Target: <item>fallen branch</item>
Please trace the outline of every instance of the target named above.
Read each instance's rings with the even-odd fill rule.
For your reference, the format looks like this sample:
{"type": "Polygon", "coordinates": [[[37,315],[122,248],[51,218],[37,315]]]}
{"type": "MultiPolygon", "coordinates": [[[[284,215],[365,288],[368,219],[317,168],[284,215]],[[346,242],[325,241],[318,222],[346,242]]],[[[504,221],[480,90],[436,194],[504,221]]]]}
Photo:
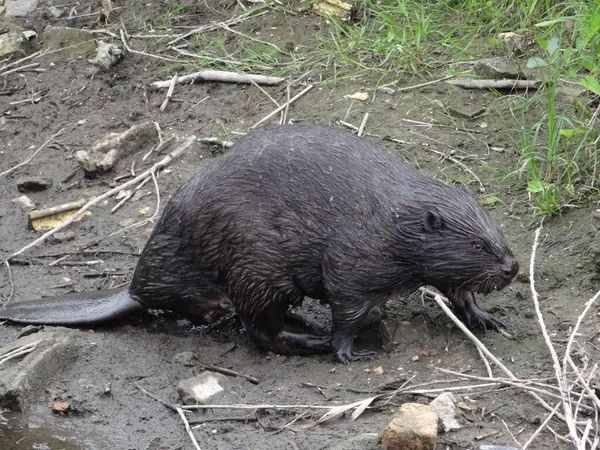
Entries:
{"type": "Polygon", "coordinates": [[[445,77],[427,82],[415,85],[402,88],[398,88],[397,87],[396,92],[403,92],[411,90],[430,85],[434,84],[454,78],[454,75],[450,75],[445,77]]]}
{"type": "Polygon", "coordinates": [[[160,107],[160,111],[163,112],[166,108],[173,94],[176,83],[177,85],[178,76],[179,78],[178,73],[175,73],[170,83],[167,93],[163,102],[160,107]]]}
{"type": "Polygon", "coordinates": [[[263,11],[259,13],[258,11],[267,7],[266,5],[253,10],[252,10],[233,18],[223,22],[204,25],[177,37],[169,42],[167,45],[171,46],[180,41],[195,34],[203,33],[221,28],[221,24],[229,25],[233,25],[244,21],[251,17],[257,17],[265,14],[269,11],[263,11]]]}
{"type": "Polygon", "coordinates": [[[88,202],[66,221],[44,234],[40,237],[21,249],[7,257],[6,260],[9,260],[40,244],[58,231],[73,223],[76,219],[80,217],[92,206],[132,185],[136,184],[150,176],[153,176],[154,172],[165,166],[191,146],[196,139],[196,136],[192,135],[177,148],[151,167],[135,178],[119,186],[112,189],[88,202]]]}
{"type": "Polygon", "coordinates": [[[1,173],[0,172],[0,177],[8,174],[29,163],[37,154],[40,151],[65,130],[63,128],[49,138],[36,150],[24,161],[9,169],[1,173]]]}
{"type": "Polygon", "coordinates": [[[460,78],[455,78],[444,81],[447,83],[456,86],[468,89],[519,89],[524,90],[533,89],[537,90],[543,85],[543,81],[533,80],[524,80],[504,79],[500,80],[490,79],[480,80],[482,79],[460,78]]]}
{"type": "Polygon", "coordinates": [[[205,369],[214,372],[220,373],[226,375],[244,378],[253,384],[258,385],[259,381],[257,378],[229,369],[211,365],[202,363],[200,363],[205,369]]]}
{"type": "Polygon", "coordinates": [[[35,220],[54,215],[60,213],[80,208],[86,203],[84,199],[79,200],[56,206],[47,208],[40,210],[35,210],[30,212],[28,216],[30,221],[35,220]]]}
{"type": "Polygon", "coordinates": [[[184,424],[186,431],[190,437],[191,440],[194,446],[197,450],[201,450],[201,449],[191,429],[188,421],[186,417],[185,416],[184,412],[181,408],[177,408],[177,412],[182,420],[184,424]]]}
{"type": "MultiPolygon", "coordinates": [[[[239,73],[215,70],[205,70],[189,74],[178,77],[177,83],[193,83],[198,80],[205,81],[215,81],[237,83],[251,84],[253,83],[267,85],[276,85],[284,81],[284,78],[261,75],[239,73]]],[[[170,87],[172,80],[168,80],[166,81],[160,81],[151,83],[151,88],[158,89],[170,87]]]]}
{"type": "Polygon", "coordinates": [[[253,129],[277,114],[282,110],[287,107],[292,103],[304,95],[314,87],[314,85],[308,85],[305,89],[285,103],[256,123],[250,128],[253,129]]]}

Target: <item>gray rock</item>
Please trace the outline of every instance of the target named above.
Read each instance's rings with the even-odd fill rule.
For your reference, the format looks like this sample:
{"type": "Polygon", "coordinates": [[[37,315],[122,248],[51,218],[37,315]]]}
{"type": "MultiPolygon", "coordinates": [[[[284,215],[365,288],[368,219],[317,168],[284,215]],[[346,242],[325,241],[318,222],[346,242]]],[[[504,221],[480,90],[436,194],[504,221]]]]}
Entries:
{"type": "Polygon", "coordinates": [[[476,61],[473,66],[473,72],[481,77],[491,79],[517,79],[522,77],[522,73],[518,65],[514,60],[503,57],[494,57],[492,58],[487,58],[476,61]]]}
{"type": "Polygon", "coordinates": [[[392,95],[396,92],[395,91],[393,88],[387,87],[380,87],[376,89],[378,90],[376,91],[390,95],[392,95]]]}
{"type": "Polygon", "coordinates": [[[33,12],[38,7],[39,0],[5,0],[6,16],[21,17],[27,16],[33,12]]]}
{"type": "Polygon", "coordinates": [[[183,365],[187,367],[193,367],[195,366],[198,359],[194,353],[192,352],[183,352],[176,354],[173,358],[173,362],[182,364],[183,365]]]}
{"type": "Polygon", "coordinates": [[[392,418],[383,434],[382,441],[382,450],[412,450],[416,449],[425,450],[434,450],[436,446],[437,436],[438,416],[436,410],[430,406],[416,403],[404,403],[392,418]]]}
{"type": "Polygon", "coordinates": [[[227,378],[223,375],[216,373],[206,371],[199,375],[180,382],[177,389],[181,401],[185,404],[206,404],[209,399],[213,401],[223,395],[225,390],[223,386],[228,382],[227,378]]]}
{"type": "Polygon", "coordinates": [[[80,163],[87,174],[92,175],[110,170],[119,159],[128,155],[144,149],[149,149],[155,144],[158,139],[158,132],[155,126],[152,122],[148,121],[133,126],[128,130],[122,133],[111,133],[107,135],[99,142],[94,145],[91,151],[78,151],[75,156],[80,163]]]}
{"type": "Polygon", "coordinates": [[[14,24],[6,22],[0,22],[0,30],[8,30],[0,34],[0,59],[11,58],[9,57],[20,58],[26,56],[29,49],[29,43],[21,28],[14,24]]]}
{"type": "Polygon", "coordinates": [[[61,49],[68,58],[75,58],[96,52],[96,41],[94,35],[88,31],[80,29],[65,27],[47,26],[44,32],[44,42],[42,48],[43,51],[55,51],[61,49]]]}
{"type": "Polygon", "coordinates": [[[59,232],[55,233],[51,236],[48,239],[49,243],[54,244],[58,244],[73,240],[75,239],[75,233],[72,231],[67,231],[63,232],[59,232]]]}
{"type": "Polygon", "coordinates": [[[32,176],[17,178],[17,187],[18,191],[24,193],[33,192],[37,192],[45,190],[52,186],[52,181],[41,177],[32,176]]]}
{"type": "Polygon", "coordinates": [[[23,328],[18,336],[19,338],[34,334],[44,329],[44,325],[27,325],[27,326],[23,328]]]}
{"type": "Polygon", "coordinates": [[[452,393],[443,393],[434,399],[430,404],[437,412],[443,428],[445,432],[460,429],[461,425],[456,418],[456,399],[452,393]]]}
{"type": "Polygon", "coordinates": [[[32,407],[43,393],[51,380],[60,375],[63,371],[77,356],[75,334],[72,330],[56,328],[43,331],[20,338],[0,348],[0,361],[10,353],[22,348],[27,345],[35,345],[35,349],[29,353],[6,361],[0,366],[0,408],[7,408],[13,411],[20,412],[26,411],[32,407]]]}
{"type": "Polygon", "coordinates": [[[36,206],[34,202],[28,197],[24,195],[19,197],[12,200],[12,202],[16,204],[22,208],[26,210],[31,210],[36,208],[36,206]]]}

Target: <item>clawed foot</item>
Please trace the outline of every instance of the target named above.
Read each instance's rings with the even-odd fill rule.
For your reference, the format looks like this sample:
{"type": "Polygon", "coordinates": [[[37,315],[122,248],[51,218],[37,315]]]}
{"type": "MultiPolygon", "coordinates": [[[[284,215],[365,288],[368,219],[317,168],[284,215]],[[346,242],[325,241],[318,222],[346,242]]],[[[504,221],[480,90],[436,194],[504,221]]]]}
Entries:
{"type": "Polygon", "coordinates": [[[362,360],[373,360],[376,354],[376,352],[368,350],[355,350],[352,348],[346,350],[342,349],[336,351],[336,355],[339,361],[344,364],[348,364],[351,362],[362,360]]]}
{"type": "Polygon", "coordinates": [[[463,314],[465,322],[469,328],[480,328],[486,330],[491,329],[500,332],[501,328],[506,328],[506,326],[499,320],[485,311],[481,309],[474,304],[473,307],[464,310],[463,314]]]}
{"type": "Polygon", "coordinates": [[[499,332],[502,328],[506,328],[504,324],[490,314],[479,307],[476,302],[474,293],[466,291],[454,291],[452,292],[448,292],[448,297],[454,306],[454,307],[461,315],[465,324],[470,328],[480,328],[487,331],[489,329],[499,332]]]}

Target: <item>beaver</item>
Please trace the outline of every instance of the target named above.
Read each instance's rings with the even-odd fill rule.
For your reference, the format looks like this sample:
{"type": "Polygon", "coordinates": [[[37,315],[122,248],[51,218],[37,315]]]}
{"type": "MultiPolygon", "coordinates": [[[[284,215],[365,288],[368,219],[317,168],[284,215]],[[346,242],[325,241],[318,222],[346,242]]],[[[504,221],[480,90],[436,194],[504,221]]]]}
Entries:
{"type": "Polygon", "coordinates": [[[499,330],[504,324],[477,306],[474,293],[488,294],[508,285],[520,269],[502,231],[467,188],[451,187],[425,177],[368,140],[333,127],[305,124],[269,127],[248,133],[225,153],[182,185],[170,199],[143,249],[128,289],[75,294],[10,304],[0,313],[0,317],[14,322],[65,325],[93,324],[108,321],[143,308],[171,310],[196,323],[210,323],[233,310],[239,317],[253,343],[282,353],[302,349],[310,353],[333,352],[341,363],[372,357],[374,353],[353,348],[354,333],[370,313],[394,294],[410,293],[422,285],[432,285],[446,295],[468,326],[499,330]],[[326,335],[288,325],[286,314],[291,307],[300,307],[306,295],[331,306],[332,328],[326,335]]]}

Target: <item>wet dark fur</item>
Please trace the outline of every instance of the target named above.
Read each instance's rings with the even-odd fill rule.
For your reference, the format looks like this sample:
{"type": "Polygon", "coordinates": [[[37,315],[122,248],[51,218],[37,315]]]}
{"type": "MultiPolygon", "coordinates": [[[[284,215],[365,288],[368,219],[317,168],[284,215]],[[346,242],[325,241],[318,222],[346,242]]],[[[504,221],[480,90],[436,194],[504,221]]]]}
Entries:
{"type": "Polygon", "coordinates": [[[368,354],[352,349],[355,330],[372,309],[385,302],[392,294],[412,291],[421,285],[432,285],[447,294],[469,325],[496,328],[502,324],[477,307],[473,292],[485,294],[506,286],[519,269],[501,230],[467,190],[450,187],[428,179],[367,140],[333,128],[308,125],[296,125],[261,129],[245,136],[223,156],[184,184],[169,201],[139,260],[129,292],[143,307],[174,310],[197,322],[212,321],[231,309],[237,312],[253,340],[260,345],[284,351],[297,345],[312,351],[333,351],[343,363],[368,354]],[[285,315],[291,305],[300,305],[306,295],[330,304],[334,321],[331,337],[293,331],[285,327],[285,315]]]}

